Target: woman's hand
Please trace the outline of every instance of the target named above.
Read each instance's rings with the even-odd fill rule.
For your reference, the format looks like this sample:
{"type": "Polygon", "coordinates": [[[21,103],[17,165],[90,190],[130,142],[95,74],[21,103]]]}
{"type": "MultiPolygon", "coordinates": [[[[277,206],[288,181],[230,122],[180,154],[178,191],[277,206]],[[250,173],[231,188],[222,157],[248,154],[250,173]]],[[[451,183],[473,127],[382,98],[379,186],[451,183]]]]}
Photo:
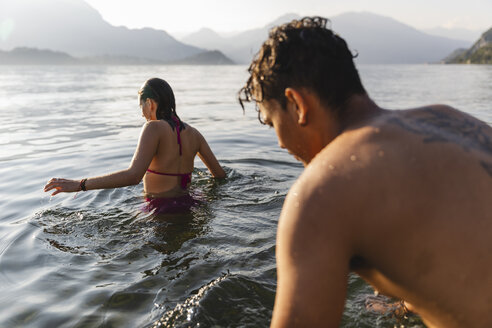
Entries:
{"type": "Polygon", "coordinates": [[[47,192],[54,189],[56,190],[51,194],[53,196],[61,192],[77,192],[81,190],[81,182],[78,180],[74,180],[58,178],[52,178],[45,186],[43,191],[47,192]]]}

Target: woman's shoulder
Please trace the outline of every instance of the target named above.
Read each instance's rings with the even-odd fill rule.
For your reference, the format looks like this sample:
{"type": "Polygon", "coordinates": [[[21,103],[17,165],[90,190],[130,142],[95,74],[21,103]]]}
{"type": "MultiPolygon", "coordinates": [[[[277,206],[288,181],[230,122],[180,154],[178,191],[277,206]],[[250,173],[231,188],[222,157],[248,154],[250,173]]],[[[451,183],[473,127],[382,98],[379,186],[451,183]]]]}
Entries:
{"type": "Polygon", "coordinates": [[[183,124],[185,128],[184,130],[191,134],[196,135],[200,135],[199,131],[194,127],[191,125],[183,121],[182,124],[183,124]]]}
{"type": "Polygon", "coordinates": [[[204,139],[203,135],[202,135],[198,129],[186,123],[185,124],[185,129],[186,133],[190,138],[199,148],[202,143],[203,143],[204,139]]]}
{"type": "Polygon", "coordinates": [[[143,127],[145,129],[149,129],[153,130],[162,131],[162,129],[167,130],[171,130],[171,126],[166,122],[162,120],[152,120],[146,122],[143,127]]]}
{"type": "Polygon", "coordinates": [[[158,120],[151,120],[153,121],[148,121],[143,125],[142,129],[142,133],[144,134],[153,135],[157,137],[161,137],[161,136],[170,134],[172,131],[171,127],[166,122],[158,120]]]}
{"type": "MultiPolygon", "coordinates": [[[[169,123],[163,120],[152,120],[154,121],[149,121],[144,124],[143,130],[153,134],[156,134],[168,136],[170,134],[175,134],[175,129],[173,129],[169,123]]],[[[197,140],[203,138],[200,132],[194,127],[186,122],[182,122],[184,128],[181,132],[182,136],[186,135],[191,136],[197,140]]]]}

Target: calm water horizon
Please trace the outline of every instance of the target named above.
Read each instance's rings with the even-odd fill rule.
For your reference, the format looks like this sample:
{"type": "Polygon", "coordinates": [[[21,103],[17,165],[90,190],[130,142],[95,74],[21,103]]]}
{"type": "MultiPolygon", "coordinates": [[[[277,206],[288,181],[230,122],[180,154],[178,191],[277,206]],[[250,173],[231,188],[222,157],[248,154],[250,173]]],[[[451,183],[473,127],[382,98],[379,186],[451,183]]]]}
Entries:
{"type": "MultiPolygon", "coordinates": [[[[238,91],[247,78],[246,66],[0,66],[0,175],[2,179],[0,193],[0,327],[152,327],[158,322],[167,327],[265,327],[269,325],[276,290],[275,241],[277,222],[286,193],[304,167],[279,147],[274,131],[258,123],[257,114],[251,106],[243,113],[236,99],[238,91]],[[185,214],[156,216],[143,211],[142,185],[116,189],[50,196],[41,189],[51,177],[80,178],[99,175],[126,168],[130,162],[144,121],[137,102],[137,92],[144,80],[155,76],[166,79],[175,91],[178,113],[184,121],[198,128],[208,141],[229,176],[223,181],[213,181],[202,163],[197,159],[191,190],[192,194],[204,201],[185,214]]],[[[403,109],[438,103],[448,104],[492,124],[492,65],[360,65],[359,72],[369,94],[382,108],[403,109]]],[[[416,319],[399,322],[394,318],[367,312],[365,302],[374,292],[357,276],[351,275],[342,327],[392,327],[397,324],[419,327],[423,325],[416,319]]]]}

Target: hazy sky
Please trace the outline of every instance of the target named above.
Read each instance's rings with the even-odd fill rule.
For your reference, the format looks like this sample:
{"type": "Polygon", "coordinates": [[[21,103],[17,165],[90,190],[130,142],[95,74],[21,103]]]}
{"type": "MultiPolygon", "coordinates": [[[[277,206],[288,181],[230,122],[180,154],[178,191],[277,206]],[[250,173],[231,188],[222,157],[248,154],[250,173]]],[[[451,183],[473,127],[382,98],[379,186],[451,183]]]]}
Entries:
{"type": "Polygon", "coordinates": [[[319,15],[328,17],[349,11],[367,11],[390,17],[419,29],[432,28],[436,27],[461,28],[484,31],[492,26],[492,0],[333,0],[176,0],[172,1],[164,0],[85,0],[101,13],[105,20],[114,25],[122,25],[132,28],[151,27],[179,34],[193,32],[205,26],[219,32],[228,32],[239,31],[263,26],[286,13],[296,13],[300,15],[319,15]]]}

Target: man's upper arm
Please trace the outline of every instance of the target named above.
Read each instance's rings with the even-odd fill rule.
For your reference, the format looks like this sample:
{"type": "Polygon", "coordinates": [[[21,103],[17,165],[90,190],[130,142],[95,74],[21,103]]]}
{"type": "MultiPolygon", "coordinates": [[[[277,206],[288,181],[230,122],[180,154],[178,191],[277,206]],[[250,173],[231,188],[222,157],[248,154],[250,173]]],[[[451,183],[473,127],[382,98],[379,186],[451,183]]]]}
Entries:
{"type": "Polygon", "coordinates": [[[303,183],[297,183],[292,189],[286,199],[279,223],[277,235],[277,291],[271,327],[338,327],[344,310],[350,255],[345,224],[336,217],[340,212],[335,201],[328,200],[325,195],[310,188],[303,188],[303,183]]]}

